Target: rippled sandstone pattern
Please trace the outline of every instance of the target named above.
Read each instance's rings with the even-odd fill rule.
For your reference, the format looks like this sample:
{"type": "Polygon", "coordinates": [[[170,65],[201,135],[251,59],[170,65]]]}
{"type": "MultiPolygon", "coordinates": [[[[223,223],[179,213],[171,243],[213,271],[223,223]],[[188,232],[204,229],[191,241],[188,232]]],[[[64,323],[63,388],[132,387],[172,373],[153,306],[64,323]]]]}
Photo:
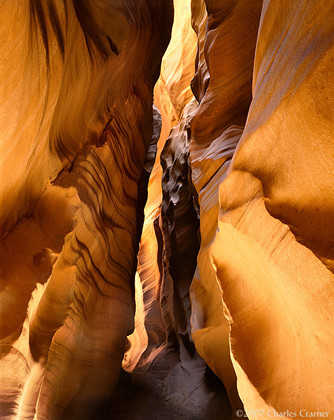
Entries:
{"type": "Polygon", "coordinates": [[[15,38],[15,55],[9,42],[1,44],[0,81],[1,161],[0,322],[0,418],[33,418],[37,408],[37,419],[94,418],[103,399],[117,406],[120,391],[127,407],[132,404],[128,383],[110,400],[121,367],[143,379],[156,402],[143,409],[139,404],[124,414],[114,411],[108,417],[158,418],[229,419],[248,412],[249,418],[287,418],[305,418],[306,412],[321,412],[325,418],[333,418],[333,266],[333,154],[331,149],[334,124],[333,114],[334,6],[332,1],[218,0],[174,0],[174,24],[171,41],[159,67],[170,36],[172,1],[145,0],[21,2],[14,0],[0,5],[0,40],[15,38]],[[166,398],[163,402],[159,388],[162,380],[166,398]],[[152,91],[155,84],[152,125],[152,91]],[[143,219],[137,266],[136,257],[143,219]],[[168,404],[175,408],[165,413],[168,404]]]}
{"type": "Polygon", "coordinates": [[[33,0],[24,2],[14,1],[1,4],[1,40],[15,40],[15,50],[6,42],[1,43],[1,125],[2,131],[1,150],[1,264],[2,280],[1,303],[1,349],[2,355],[1,418],[11,418],[16,410],[21,418],[33,418],[36,406],[38,419],[81,418],[89,417],[95,406],[110,395],[117,379],[123,356],[126,337],[133,328],[134,301],[133,282],[143,203],[138,197],[139,184],[152,131],[152,93],[154,84],[159,75],[160,61],[169,40],[172,20],[172,1],[134,1],[65,2],[59,1],[41,2],[33,0]],[[31,310],[29,332],[26,325],[20,335],[30,295],[36,283],[43,283],[51,275],[38,306],[31,310]],[[23,342],[29,333],[31,356],[23,342]],[[13,370],[19,374],[13,379],[13,370]],[[149,42],[152,50],[145,49],[149,42]]]}
{"type": "MultiPolygon", "coordinates": [[[[181,118],[184,108],[193,97],[190,87],[190,83],[194,73],[194,62],[196,51],[196,36],[191,27],[191,12],[189,0],[176,0],[174,4],[174,22],[170,42],[162,60],[160,75],[154,90],[154,101],[161,113],[162,121],[160,137],[157,144],[157,154],[148,185],[148,197],[145,209],[145,218],[138,256],[137,279],[138,300],[137,304],[136,327],[135,333],[130,337],[131,349],[127,352],[123,365],[128,371],[132,371],[134,367],[143,366],[150,363],[160,348],[166,344],[166,334],[169,327],[164,319],[161,306],[161,294],[168,293],[162,290],[165,286],[163,280],[162,266],[163,238],[159,221],[162,198],[162,169],[160,161],[161,152],[170,133],[171,128],[178,124],[181,118]]],[[[170,305],[167,311],[172,314],[173,310],[170,305]]]]}
{"type": "Polygon", "coordinates": [[[140,381],[145,381],[144,374],[147,379],[154,382],[157,388],[161,387],[168,405],[184,407],[193,416],[216,416],[229,410],[229,403],[223,386],[199,356],[194,347],[190,334],[190,312],[189,287],[194,273],[199,243],[196,207],[189,163],[189,123],[197,108],[189,85],[194,74],[197,42],[196,35],[191,26],[191,1],[175,1],[174,24],[170,43],[162,61],[160,78],[155,88],[154,99],[162,114],[162,130],[158,145],[158,153],[148,187],[148,200],[145,210],[145,221],[139,249],[136,283],[137,298],[136,323],[135,332],[129,337],[130,348],[125,355],[123,367],[140,381]]]}

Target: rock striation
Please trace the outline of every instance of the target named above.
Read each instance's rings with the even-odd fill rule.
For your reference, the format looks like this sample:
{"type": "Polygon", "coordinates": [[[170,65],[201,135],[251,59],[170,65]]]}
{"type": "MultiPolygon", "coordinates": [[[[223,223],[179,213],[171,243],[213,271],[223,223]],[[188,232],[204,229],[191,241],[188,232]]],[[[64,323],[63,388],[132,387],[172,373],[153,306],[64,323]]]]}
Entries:
{"type": "MultiPolygon", "coordinates": [[[[200,102],[199,111],[191,122],[192,140],[190,145],[193,180],[199,196],[202,245],[198,257],[198,268],[191,289],[193,339],[200,354],[224,382],[234,408],[241,407],[236,397],[239,396],[249,417],[274,418],[303,418],[308,413],[319,413],[330,418],[333,414],[333,372],[330,353],[334,347],[332,331],[333,315],[331,299],[333,284],[329,233],[331,193],[329,154],[334,119],[327,114],[334,107],[329,102],[333,74],[330,69],[333,58],[333,4],[301,2],[297,3],[268,1],[248,3],[240,1],[219,3],[206,1],[208,16],[204,45],[204,55],[210,76],[209,83],[199,59],[198,70],[193,85],[200,102]]],[[[201,35],[197,17],[194,26],[201,35]]]]}
{"type": "Polygon", "coordinates": [[[333,417],[333,257],[333,120],[334,1],[216,0],[129,0],[63,1],[15,0],[0,4],[0,128],[0,417],[4,419],[58,420],[63,419],[212,419],[333,417]]]}
{"type": "Polygon", "coordinates": [[[134,276],[140,231],[140,215],[143,205],[138,195],[145,158],[152,134],[152,91],[159,74],[161,58],[170,38],[173,7],[171,1],[103,1],[87,3],[52,1],[46,3],[32,0],[25,2],[10,2],[1,5],[1,38],[11,42],[2,44],[1,87],[2,166],[1,175],[1,222],[2,247],[1,336],[2,359],[1,418],[10,418],[17,413],[22,418],[50,419],[90,417],[97,404],[109,396],[117,380],[127,336],[133,329],[134,299],[134,276]],[[42,297],[30,315],[30,325],[25,331],[29,346],[21,349],[22,326],[31,292],[37,283],[44,283],[50,276],[42,297]],[[21,374],[12,379],[15,364],[21,374]],[[146,52],[148,44],[153,48],[146,52]]]}

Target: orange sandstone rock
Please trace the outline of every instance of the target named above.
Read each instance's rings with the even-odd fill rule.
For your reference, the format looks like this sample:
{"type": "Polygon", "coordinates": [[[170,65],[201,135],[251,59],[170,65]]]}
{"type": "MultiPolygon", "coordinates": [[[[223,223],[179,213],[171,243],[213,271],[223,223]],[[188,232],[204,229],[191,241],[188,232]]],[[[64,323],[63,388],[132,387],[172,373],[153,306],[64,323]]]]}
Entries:
{"type": "MultiPolygon", "coordinates": [[[[228,55],[223,63],[214,52],[225,38],[214,39],[214,31],[224,34],[224,24],[239,13],[239,23],[256,10],[238,9],[242,2],[236,2],[230,12],[215,2],[207,2],[209,17],[213,23],[212,32],[207,34],[209,76],[218,77],[211,92],[208,87],[192,126],[193,143],[191,147],[193,178],[199,189],[202,241],[198,259],[199,273],[195,276],[192,288],[192,321],[194,341],[201,355],[226,384],[228,392],[232,373],[230,355],[237,381],[238,394],[249,417],[286,418],[289,411],[294,418],[303,418],[307,413],[318,413],[329,418],[333,415],[333,365],[331,360],[334,344],[331,329],[333,322],[333,307],[331,299],[333,293],[331,221],[331,136],[334,121],[329,114],[332,109],[333,7],[332,3],[284,2],[264,1],[257,39],[252,86],[252,99],[244,129],[227,125],[244,123],[250,100],[251,48],[241,48],[256,37],[256,20],[250,20],[240,49],[234,48],[235,59],[229,60],[228,53],[232,41],[219,53],[228,55]],[[224,169],[228,155],[210,172],[212,165],[231,141],[233,131],[241,137],[229,170],[224,169]],[[227,82],[232,74],[225,67],[236,64],[234,83],[227,82]],[[214,123],[204,125],[205,118],[214,123]],[[217,122],[218,110],[223,112],[217,122]],[[229,324],[223,322],[223,312],[229,324]],[[238,90],[229,95],[238,85],[238,90]]],[[[232,38],[233,30],[225,35],[232,38]]]]}
{"type": "Polygon", "coordinates": [[[31,0],[23,3],[16,1],[0,5],[1,39],[8,40],[1,45],[2,62],[0,75],[1,95],[1,201],[3,210],[0,219],[3,251],[1,266],[5,287],[1,292],[1,319],[9,319],[18,307],[19,313],[1,327],[2,345],[11,355],[22,342],[17,340],[31,293],[37,282],[44,282],[53,271],[43,297],[31,316],[30,345],[34,362],[25,346],[21,353],[29,366],[20,368],[20,372],[32,372],[22,398],[17,400],[27,378],[20,374],[16,380],[6,381],[12,374],[13,365],[9,359],[3,358],[1,398],[9,401],[2,409],[1,417],[10,417],[19,410],[20,417],[37,419],[88,418],[95,406],[111,393],[118,376],[127,334],[133,329],[135,261],[141,227],[139,222],[143,204],[138,199],[139,184],[152,132],[152,90],[159,75],[160,61],[169,39],[172,19],[172,2],[130,1],[100,2],[40,2],[31,0]],[[53,270],[53,253],[59,254],[53,270]],[[22,249],[16,249],[17,242],[22,249]]]}

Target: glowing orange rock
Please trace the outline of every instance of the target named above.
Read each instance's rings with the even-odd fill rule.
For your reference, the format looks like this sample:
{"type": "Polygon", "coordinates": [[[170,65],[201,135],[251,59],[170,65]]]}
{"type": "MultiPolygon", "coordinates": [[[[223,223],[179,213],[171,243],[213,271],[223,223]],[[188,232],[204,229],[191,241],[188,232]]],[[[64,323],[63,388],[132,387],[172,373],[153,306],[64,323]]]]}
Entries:
{"type": "Polygon", "coordinates": [[[33,418],[35,413],[38,419],[83,418],[89,417],[95,406],[111,393],[117,380],[127,335],[132,331],[134,310],[133,282],[142,208],[143,204],[138,198],[142,171],[152,132],[152,100],[153,86],[159,75],[161,58],[169,40],[172,20],[172,2],[154,3],[144,0],[123,2],[118,0],[112,3],[101,1],[79,5],[75,2],[14,2],[0,5],[1,38],[8,41],[1,45],[2,62],[0,75],[1,97],[1,205],[3,209],[0,219],[3,252],[1,266],[5,287],[0,293],[1,305],[1,319],[7,319],[19,307],[19,313],[8,322],[1,325],[2,369],[1,399],[6,401],[0,417],[12,417],[18,410],[20,417],[33,418]],[[44,282],[52,274],[39,303],[37,294],[30,318],[30,337],[26,323],[21,331],[30,295],[37,282],[44,282]],[[17,379],[12,377],[16,352],[19,366],[17,379]],[[33,358],[29,355],[28,338],[33,358]]]}
{"type": "MultiPolygon", "coordinates": [[[[201,355],[224,381],[228,390],[230,365],[229,354],[236,374],[238,393],[250,418],[303,418],[317,415],[331,419],[333,406],[333,365],[331,360],[334,344],[332,331],[333,317],[332,232],[330,217],[332,205],[332,158],[330,138],[334,128],[329,112],[333,107],[333,6],[325,2],[312,3],[303,1],[297,3],[264,1],[254,58],[253,96],[244,130],[239,130],[240,141],[227,175],[222,164],[212,178],[205,178],[213,162],[227,145],[232,133],[227,136],[234,112],[245,117],[244,106],[226,111],[218,122],[205,128],[203,116],[215,120],[216,111],[204,97],[201,105],[204,115],[198,114],[193,121],[193,177],[200,190],[202,244],[199,256],[199,277],[195,276],[192,291],[193,314],[192,319],[194,340],[201,355]],[[213,154],[212,132],[219,128],[223,131],[213,154]],[[210,140],[207,153],[200,150],[205,139],[210,140]],[[221,322],[223,312],[228,321],[228,326],[221,322]],[[215,197],[219,188],[219,209],[215,197]],[[228,333],[229,337],[228,348],[225,341],[228,333]]],[[[213,72],[220,78],[216,83],[219,98],[238,85],[228,84],[228,78],[213,72]]],[[[219,101],[219,109],[224,110],[238,98],[245,98],[242,88],[232,101],[219,101]]],[[[233,15],[242,2],[234,2],[233,15]]],[[[216,30],[224,31],[224,22],[216,30]]],[[[254,28],[246,25],[249,35],[254,28]]],[[[215,101],[213,89],[209,100],[215,101]]]]}

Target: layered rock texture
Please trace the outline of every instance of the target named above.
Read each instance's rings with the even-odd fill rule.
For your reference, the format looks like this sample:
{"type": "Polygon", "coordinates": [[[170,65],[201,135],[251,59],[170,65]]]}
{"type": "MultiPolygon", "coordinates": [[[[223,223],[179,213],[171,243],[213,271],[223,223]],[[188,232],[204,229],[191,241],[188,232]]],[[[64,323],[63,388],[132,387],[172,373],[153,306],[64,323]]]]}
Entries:
{"type": "Polygon", "coordinates": [[[11,418],[16,412],[20,418],[33,418],[35,412],[38,419],[90,418],[97,405],[110,396],[117,380],[128,334],[134,329],[134,277],[144,202],[142,195],[146,175],[145,158],[152,136],[152,91],[159,74],[161,58],[169,42],[173,16],[172,1],[129,1],[70,2],[54,1],[5,2],[1,7],[1,96],[2,158],[1,181],[1,266],[2,276],[1,311],[2,365],[1,402],[2,418],[11,418]],[[29,321],[22,327],[31,293],[36,284],[46,283],[42,296],[29,311],[29,321]]]}
{"type": "Polygon", "coordinates": [[[0,194],[0,417],[4,419],[209,419],[334,418],[333,218],[334,46],[334,1],[216,0],[129,0],[64,1],[14,0],[0,3],[0,83],[1,89],[0,194]]]}
{"type": "Polygon", "coordinates": [[[332,70],[334,6],[332,2],[251,2],[236,1],[223,7],[216,2],[206,2],[208,14],[204,51],[210,78],[204,97],[202,91],[205,77],[200,64],[197,79],[200,108],[192,122],[191,158],[194,184],[198,190],[201,213],[201,247],[198,258],[198,271],[191,286],[193,338],[198,351],[225,384],[234,408],[240,404],[235,391],[236,379],[238,395],[250,417],[303,418],[308,413],[324,413],[323,416],[333,417],[333,365],[330,356],[334,350],[333,331],[333,278],[331,261],[330,216],[332,165],[329,161],[333,132],[332,70]]]}

